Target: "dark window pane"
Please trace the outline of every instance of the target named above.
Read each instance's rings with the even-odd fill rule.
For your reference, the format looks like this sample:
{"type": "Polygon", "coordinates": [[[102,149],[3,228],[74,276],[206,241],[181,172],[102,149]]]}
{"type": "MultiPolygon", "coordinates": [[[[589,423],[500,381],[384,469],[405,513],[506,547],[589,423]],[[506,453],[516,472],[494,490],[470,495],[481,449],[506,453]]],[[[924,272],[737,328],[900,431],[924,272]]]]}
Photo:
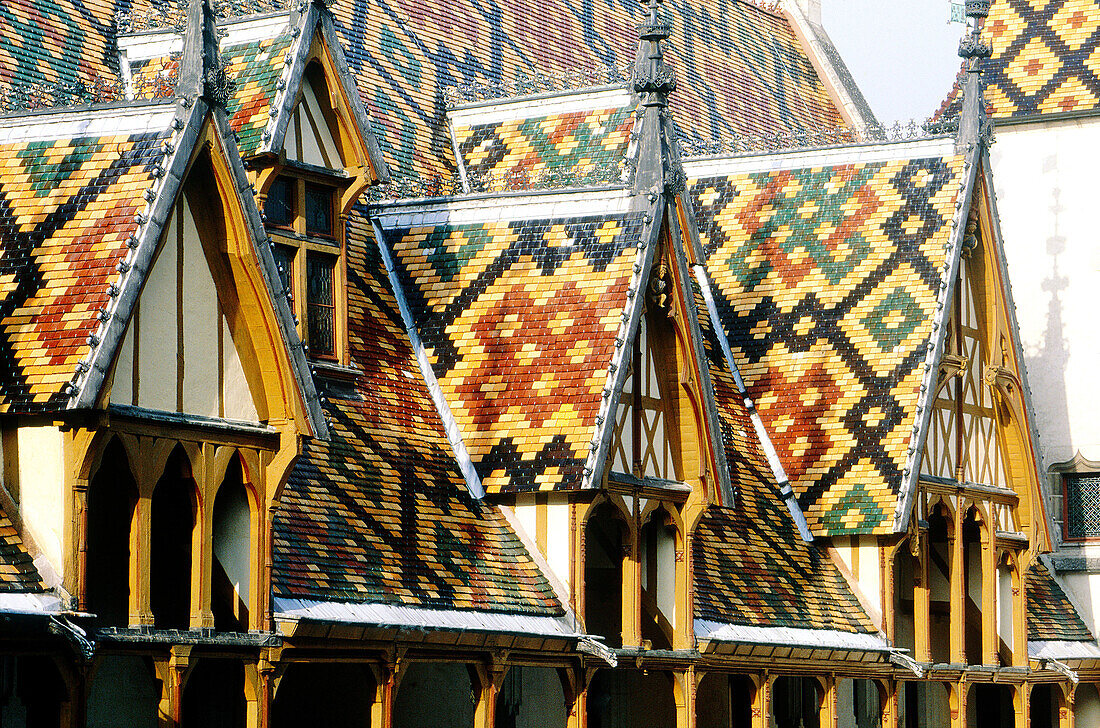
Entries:
{"type": "Polygon", "coordinates": [[[293,247],[282,245],[275,245],[273,252],[274,257],[279,274],[280,280],[284,289],[290,297],[292,305],[294,288],[292,284],[292,280],[293,262],[296,251],[293,247]]]}
{"type": "Polygon", "coordinates": [[[315,185],[306,185],[305,204],[306,230],[307,234],[333,236],[333,188],[315,185]]]}
{"type": "Polygon", "coordinates": [[[1068,538],[1100,538],[1100,475],[1067,474],[1064,476],[1067,520],[1066,529],[1068,538]]]}
{"type": "Polygon", "coordinates": [[[273,225],[281,227],[292,227],[295,213],[294,194],[295,180],[279,176],[273,183],[269,189],[266,199],[264,210],[267,223],[273,225]]]}
{"type": "Polygon", "coordinates": [[[335,356],[335,308],[334,285],[334,258],[322,255],[308,255],[307,260],[307,285],[308,343],[313,356],[330,357],[335,356]]]}

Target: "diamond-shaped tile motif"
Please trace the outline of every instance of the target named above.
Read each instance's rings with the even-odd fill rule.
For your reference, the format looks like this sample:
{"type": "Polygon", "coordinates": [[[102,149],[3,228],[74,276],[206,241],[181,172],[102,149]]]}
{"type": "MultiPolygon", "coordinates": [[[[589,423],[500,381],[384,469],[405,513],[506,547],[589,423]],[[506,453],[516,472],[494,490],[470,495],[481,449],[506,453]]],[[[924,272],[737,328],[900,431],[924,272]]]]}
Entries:
{"type": "Polygon", "coordinates": [[[813,530],[819,534],[884,533],[890,530],[918,402],[923,360],[927,350],[962,168],[962,158],[946,157],[719,176],[691,181],[693,203],[719,310],[748,392],[760,411],[813,530]]]}

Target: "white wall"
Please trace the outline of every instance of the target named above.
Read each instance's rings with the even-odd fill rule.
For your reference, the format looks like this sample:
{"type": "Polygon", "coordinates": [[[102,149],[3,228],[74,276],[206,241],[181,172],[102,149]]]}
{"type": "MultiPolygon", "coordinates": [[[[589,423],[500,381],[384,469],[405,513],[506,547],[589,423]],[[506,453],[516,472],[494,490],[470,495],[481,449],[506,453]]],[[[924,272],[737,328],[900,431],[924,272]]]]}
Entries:
{"type": "Polygon", "coordinates": [[[62,431],[52,426],[22,426],[17,429],[17,440],[20,513],[25,529],[29,531],[41,554],[60,578],[64,578],[63,550],[66,510],[65,503],[64,444],[62,431]]]}
{"type": "Polygon", "coordinates": [[[1039,445],[1047,465],[1072,458],[1077,449],[1090,459],[1100,460],[1100,419],[1094,415],[1100,399],[1100,378],[1094,376],[1100,350],[1096,319],[1100,304],[1100,216],[1096,170],[1100,164],[1100,120],[1073,120],[1012,127],[999,127],[991,156],[1011,283],[1041,440],[1039,445]]]}

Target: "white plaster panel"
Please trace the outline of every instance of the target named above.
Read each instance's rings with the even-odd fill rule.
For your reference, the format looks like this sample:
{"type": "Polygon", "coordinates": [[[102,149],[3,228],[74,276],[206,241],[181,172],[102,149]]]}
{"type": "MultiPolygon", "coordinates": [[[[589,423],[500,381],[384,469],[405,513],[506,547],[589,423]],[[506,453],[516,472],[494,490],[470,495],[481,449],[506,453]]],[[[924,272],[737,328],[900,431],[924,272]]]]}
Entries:
{"type": "Polygon", "coordinates": [[[864,598],[877,607],[880,614],[885,612],[882,602],[880,551],[875,542],[874,537],[861,538],[858,548],[858,555],[859,571],[857,578],[860,590],[864,598]]]}
{"type": "Polygon", "coordinates": [[[572,574],[570,556],[570,546],[572,535],[570,527],[569,504],[564,498],[552,496],[547,507],[547,549],[546,560],[554,575],[570,594],[572,593],[572,574]]]}
{"type": "Polygon", "coordinates": [[[251,422],[258,422],[259,416],[244,371],[239,355],[230,332],[226,318],[222,315],[223,368],[223,390],[224,416],[228,419],[251,422]]]}
{"type": "Polygon", "coordinates": [[[182,304],[183,308],[183,409],[186,413],[215,417],[220,415],[220,401],[218,369],[218,337],[219,315],[217,290],[204,254],[197,227],[189,205],[185,207],[182,304]]]}
{"type": "Polygon", "coordinates": [[[138,406],[161,411],[175,412],[177,408],[176,389],[178,375],[177,356],[177,243],[178,207],[167,226],[162,247],[146,279],[138,305],[139,377],[138,406]]]}
{"type": "Polygon", "coordinates": [[[1097,200],[1096,170],[1100,162],[1100,120],[1086,119],[999,128],[991,156],[1008,266],[1040,435],[1039,445],[1047,464],[1070,459],[1078,449],[1090,459],[1100,459],[1100,422],[1094,413],[1100,398],[1100,379],[1093,374],[1100,354],[1100,336],[1096,335],[1096,311],[1100,309],[1100,209],[1097,200]]]}
{"type": "Polygon", "coordinates": [[[134,356],[134,328],[131,323],[128,327],[116,358],[116,363],[110,388],[110,401],[117,404],[128,405],[134,405],[133,378],[134,356]]]}
{"type": "Polygon", "coordinates": [[[303,95],[302,106],[306,107],[319,134],[314,134],[312,127],[308,127],[308,120],[303,113],[302,119],[303,127],[303,135],[311,140],[311,146],[317,149],[317,161],[311,163],[342,169],[345,165],[339,152],[339,148],[325,119],[320,101],[312,84],[305,82],[302,86],[303,95]],[[322,149],[332,164],[325,163],[319,154],[322,149]]]}
{"type": "Polygon", "coordinates": [[[64,577],[63,545],[66,510],[65,505],[64,443],[63,434],[56,426],[22,426],[17,429],[17,439],[20,509],[25,528],[30,532],[41,553],[60,577],[64,577]]]}

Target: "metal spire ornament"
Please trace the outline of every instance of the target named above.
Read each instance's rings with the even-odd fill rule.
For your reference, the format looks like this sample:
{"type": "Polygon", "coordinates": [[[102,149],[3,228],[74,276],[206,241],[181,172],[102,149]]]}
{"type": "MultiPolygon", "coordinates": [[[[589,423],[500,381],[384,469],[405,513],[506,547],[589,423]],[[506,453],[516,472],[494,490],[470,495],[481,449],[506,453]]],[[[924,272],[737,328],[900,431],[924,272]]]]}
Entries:
{"type": "Polygon", "coordinates": [[[684,190],[686,179],[675,139],[675,129],[667,109],[669,96],[676,88],[676,80],[672,68],[664,61],[662,44],[671,34],[671,26],[660,19],[659,10],[662,0],[642,0],[649,11],[648,19],[640,27],[640,41],[635,64],[633,88],[639,97],[638,113],[640,118],[636,156],[637,161],[634,184],[635,193],[678,193],[684,190]]]}
{"type": "Polygon", "coordinates": [[[960,41],[958,54],[965,62],[966,77],[962,86],[963,100],[957,139],[957,148],[963,152],[971,145],[979,143],[989,144],[992,140],[992,123],[986,114],[984,95],[984,85],[981,79],[981,62],[992,56],[992,46],[982,38],[985,21],[989,14],[991,0],[966,0],[965,10],[968,21],[968,32],[960,41]]]}

